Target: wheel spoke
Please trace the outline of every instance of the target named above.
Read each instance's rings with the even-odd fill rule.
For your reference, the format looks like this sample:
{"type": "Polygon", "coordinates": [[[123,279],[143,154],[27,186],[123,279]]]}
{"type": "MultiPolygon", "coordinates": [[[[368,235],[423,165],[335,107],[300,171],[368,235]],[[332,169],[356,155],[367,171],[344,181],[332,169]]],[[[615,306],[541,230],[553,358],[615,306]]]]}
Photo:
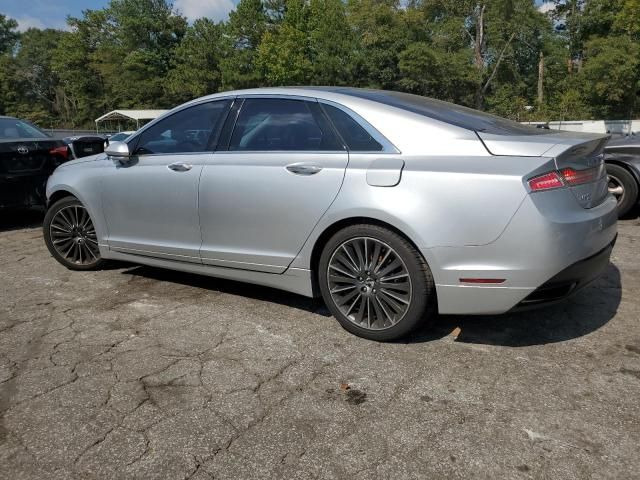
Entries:
{"type": "Polygon", "coordinates": [[[367,270],[372,271],[374,271],[375,265],[376,267],[381,252],[382,246],[382,244],[378,242],[375,242],[371,259],[367,267],[367,270]]]}
{"type": "Polygon", "coordinates": [[[398,294],[394,293],[388,289],[384,288],[381,288],[380,291],[384,294],[391,297],[396,300],[402,303],[407,305],[409,304],[409,300],[405,298],[398,294]]]}
{"type": "Polygon", "coordinates": [[[353,274],[357,274],[358,272],[358,268],[349,260],[347,256],[343,255],[340,251],[336,255],[335,260],[339,262],[343,267],[345,267],[350,270],[353,274]]]}
{"type": "Polygon", "coordinates": [[[56,230],[57,231],[69,234],[71,233],[71,229],[70,228],[66,228],[57,223],[52,223],[51,228],[56,230]]]}
{"type": "Polygon", "coordinates": [[[362,246],[361,246],[359,241],[354,241],[353,246],[357,256],[358,260],[358,268],[359,270],[363,270],[366,263],[362,246]]]}
{"type": "Polygon", "coordinates": [[[392,261],[379,273],[380,277],[384,277],[387,274],[393,272],[399,268],[403,267],[403,265],[401,261],[397,258],[396,258],[392,261]]]}
{"type": "Polygon", "coordinates": [[[341,287],[336,287],[331,290],[331,293],[339,293],[345,291],[352,290],[350,289],[354,289],[357,287],[354,285],[349,285],[341,287]]]}
{"type": "Polygon", "coordinates": [[[352,267],[353,267],[353,271],[357,271],[358,270],[358,266],[356,261],[349,252],[345,245],[342,245],[342,249],[351,263],[352,267]]]}
{"type": "Polygon", "coordinates": [[[347,311],[346,312],[345,314],[347,317],[355,305],[361,297],[361,294],[358,294],[358,295],[355,299],[351,304],[347,311]]]}
{"type": "Polygon", "coordinates": [[[390,283],[388,282],[381,282],[378,284],[380,288],[388,290],[397,290],[403,292],[409,292],[411,288],[410,284],[407,282],[390,283]]]}
{"type": "Polygon", "coordinates": [[[389,320],[389,323],[393,324],[393,318],[389,313],[383,304],[379,296],[376,297],[376,302],[380,307],[384,315],[383,320],[383,326],[385,322],[385,320],[389,320]]]}
{"type": "Polygon", "coordinates": [[[357,283],[357,280],[354,278],[337,275],[332,274],[328,276],[331,282],[338,283],[342,283],[342,284],[346,283],[354,285],[357,283]]]}
{"type": "Polygon", "coordinates": [[[355,278],[355,276],[338,267],[334,265],[330,265],[329,269],[330,268],[348,277],[355,278]]]}

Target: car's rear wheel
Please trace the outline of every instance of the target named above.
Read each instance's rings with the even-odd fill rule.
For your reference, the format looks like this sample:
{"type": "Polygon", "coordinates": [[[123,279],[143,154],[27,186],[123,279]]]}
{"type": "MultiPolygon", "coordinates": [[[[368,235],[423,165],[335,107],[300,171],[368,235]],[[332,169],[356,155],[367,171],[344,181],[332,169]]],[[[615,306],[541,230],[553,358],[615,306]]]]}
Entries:
{"type": "Polygon", "coordinates": [[[66,267],[73,270],[94,270],[100,268],[104,263],[99,251],[97,236],[93,222],[88,212],[82,203],[74,197],[66,197],[54,203],[48,210],[45,216],[43,230],[45,242],[50,252],[57,261],[66,267]]]}
{"type": "Polygon", "coordinates": [[[428,266],[418,251],[406,239],[394,232],[376,225],[361,224],[347,227],[333,235],[323,248],[319,263],[319,282],[324,301],[331,312],[345,329],[361,337],[380,341],[393,340],[403,337],[421,324],[432,323],[436,317],[436,296],[434,282],[428,266]]]}
{"type": "Polygon", "coordinates": [[[606,163],[608,179],[608,184],[609,192],[614,195],[618,203],[618,216],[623,217],[628,213],[638,201],[638,185],[632,174],[624,168],[618,165],[606,163]]]}

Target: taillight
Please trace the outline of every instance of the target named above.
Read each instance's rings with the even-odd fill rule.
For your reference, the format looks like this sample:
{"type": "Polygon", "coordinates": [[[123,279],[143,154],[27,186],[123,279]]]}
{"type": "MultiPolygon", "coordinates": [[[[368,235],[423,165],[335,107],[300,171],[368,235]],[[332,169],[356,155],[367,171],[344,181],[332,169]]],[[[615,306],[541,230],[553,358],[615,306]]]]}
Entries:
{"type": "Polygon", "coordinates": [[[596,167],[583,170],[576,170],[572,168],[565,168],[559,171],[554,171],[529,179],[528,183],[532,191],[540,191],[560,188],[564,186],[575,186],[593,182],[599,178],[601,171],[601,167],[596,167]]]}
{"type": "Polygon", "coordinates": [[[596,167],[597,168],[592,168],[578,171],[571,168],[563,168],[560,172],[566,183],[570,186],[574,186],[592,182],[598,179],[600,173],[600,168],[596,167]]]}
{"type": "Polygon", "coordinates": [[[563,187],[564,184],[558,173],[554,171],[533,178],[528,181],[530,187],[532,191],[540,191],[553,189],[563,187]]]}
{"type": "Polygon", "coordinates": [[[69,147],[65,145],[64,146],[54,147],[49,150],[49,153],[54,156],[61,157],[61,161],[54,161],[55,165],[56,166],[57,166],[66,161],[69,159],[69,147]]]}

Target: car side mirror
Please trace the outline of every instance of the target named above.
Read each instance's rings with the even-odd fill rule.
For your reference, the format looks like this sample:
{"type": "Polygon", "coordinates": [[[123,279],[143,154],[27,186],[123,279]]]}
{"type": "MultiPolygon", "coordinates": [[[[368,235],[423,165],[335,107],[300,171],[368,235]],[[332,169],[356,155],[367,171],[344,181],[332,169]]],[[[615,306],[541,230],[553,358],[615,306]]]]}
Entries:
{"type": "Polygon", "coordinates": [[[104,151],[109,157],[113,157],[117,159],[121,159],[123,160],[129,158],[131,155],[128,144],[124,142],[115,141],[108,144],[104,151]]]}

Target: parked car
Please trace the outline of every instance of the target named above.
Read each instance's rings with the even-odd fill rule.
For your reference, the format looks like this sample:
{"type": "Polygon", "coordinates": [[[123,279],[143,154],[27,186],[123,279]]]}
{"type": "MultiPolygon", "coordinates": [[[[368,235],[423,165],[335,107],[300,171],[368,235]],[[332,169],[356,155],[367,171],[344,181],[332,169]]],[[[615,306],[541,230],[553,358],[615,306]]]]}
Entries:
{"type": "Polygon", "coordinates": [[[112,135],[107,138],[107,140],[106,144],[108,145],[109,142],[120,141],[124,141],[136,131],[124,131],[112,135]]]}
{"type": "Polygon", "coordinates": [[[616,197],[618,204],[618,211],[619,217],[623,217],[630,212],[632,208],[638,204],[639,197],[638,193],[640,184],[640,137],[637,135],[629,135],[631,136],[620,137],[610,141],[606,147],[604,152],[609,184],[609,191],[616,197]]]}
{"type": "Polygon", "coordinates": [[[97,154],[103,152],[105,147],[105,137],[98,135],[83,135],[77,136],[66,137],[62,140],[68,145],[70,152],[70,157],[75,159],[97,154]]]}
{"type": "Polygon", "coordinates": [[[6,208],[44,206],[46,202],[45,189],[47,179],[57,166],[67,161],[69,157],[69,151],[67,146],[63,141],[53,139],[36,127],[28,122],[12,117],[0,116],[0,208],[6,208]]]}
{"type": "Polygon", "coordinates": [[[538,129],[449,103],[403,93],[349,88],[273,88],[220,93],[186,103],[145,126],[124,142],[112,142],[104,154],[69,162],[56,170],[47,184],[49,206],[44,225],[44,240],[55,259],[72,270],[98,269],[110,258],[270,286],[309,296],[322,296],[332,314],[348,331],[373,340],[392,340],[434,320],[437,314],[493,314],[559,301],[599,276],[606,269],[616,236],[616,201],[608,192],[602,151],[609,137],[538,129]],[[206,130],[209,136],[192,134],[206,130]]]}

